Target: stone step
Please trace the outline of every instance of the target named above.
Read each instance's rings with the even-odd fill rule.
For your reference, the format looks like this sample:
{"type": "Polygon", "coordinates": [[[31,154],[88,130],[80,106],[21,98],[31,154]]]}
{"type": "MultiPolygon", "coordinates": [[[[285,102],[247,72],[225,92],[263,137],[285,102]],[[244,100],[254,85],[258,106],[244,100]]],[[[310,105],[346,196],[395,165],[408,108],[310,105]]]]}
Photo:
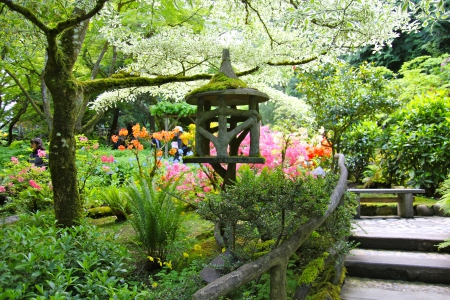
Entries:
{"type": "Polygon", "coordinates": [[[438,245],[449,238],[449,234],[435,233],[428,233],[402,234],[386,232],[370,233],[358,232],[349,238],[349,240],[359,243],[357,248],[370,249],[395,250],[404,251],[416,251],[433,252],[450,253],[450,247],[446,247],[438,250],[438,245]]]}
{"type": "Polygon", "coordinates": [[[388,279],[393,280],[416,281],[428,283],[445,284],[450,284],[450,254],[442,253],[416,252],[391,251],[379,250],[353,249],[346,258],[345,265],[349,276],[365,278],[388,279]]]}
{"type": "Polygon", "coordinates": [[[347,276],[341,291],[341,300],[382,300],[386,299],[405,300],[424,300],[428,299],[439,300],[450,300],[450,286],[446,285],[435,285],[418,282],[410,282],[385,280],[362,278],[358,278],[347,276]]]}

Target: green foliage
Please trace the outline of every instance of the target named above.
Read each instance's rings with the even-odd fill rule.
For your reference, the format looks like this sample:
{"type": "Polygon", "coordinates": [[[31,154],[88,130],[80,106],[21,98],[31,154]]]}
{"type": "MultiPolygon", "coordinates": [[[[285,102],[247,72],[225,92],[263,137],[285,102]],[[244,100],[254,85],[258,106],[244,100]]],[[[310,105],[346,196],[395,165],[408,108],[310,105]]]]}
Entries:
{"type": "MultiPolygon", "coordinates": [[[[450,214],[450,174],[449,174],[446,179],[439,187],[438,192],[442,194],[441,200],[437,202],[437,203],[441,205],[441,209],[446,213],[450,214]]],[[[450,246],[450,239],[446,240],[446,241],[439,244],[439,249],[450,246]]]]}
{"type": "Polygon", "coordinates": [[[382,152],[385,164],[384,168],[387,173],[386,178],[393,184],[428,188],[430,193],[434,193],[440,182],[444,181],[450,167],[450,103],[447,91],[441,90],[417,96],[406,106],[391,115],[385,134],[382,152]]]}
{"type": "Polygon", "coordinates": [[[383,183],[387,182],[383,175],[383,170],[380,164],[372,164],[367,166],[365,171],[363,172],[364,176],[363,180],[364,184],[363,188],[369,187],[371,184],[378,183],[383,183]]]}
{"type": "Polygon", "coordinates": [[[349,177],[354,176],[356,180],[359,180],[364,170],[370,163],[375,161],[377,150],[381,145],[380,145],[382,133],[382,129],[378,125],[376,121],[365,120],[352,126],[350,130],[343,135],[341,152],[345,155],[347,168],[348,168],[350,175],[349,177]]]}
{"type": "Polygon", "coordinates": [[[19,149],[23,148],[24,144],[24,141],[22,140],[17,140],[13,141],[9,146],[9,149],[13,150],[15,149],[19,149]]]}
{"type": "Polygon", "coordinates": [[[125,268],[129,257],[127,249],[117,244],[112,237],[101,235],[94,227],[83,225],[64,229],[55,227],[55,221],[39,213],[34,216],[27,217],[27,224],[0,228],[0,248],[4,251],[0,259],[0,299],[107,299],[111,297],[118,299],[127,299],[138,298],[145,295],[145,291],[139,294],[137,286],[130,286],[123,280],[128,272],[125,268]],[[34,220],[40,220],[37,224],[34,220]]]}
{"type": "Polygon", "coordinates": [[[156,104],[151,106],[150,111],[153,116],[164,116],[168,115],[187,116],[196,114],[197,109],[196,106],[190,105],[184,102],[177,103],[173,103],[166,101],[161,101],[156,104]]]}
{"type": "Polygon", "coordinates": [[[130,208],[128,203],[127,198],[124,193],[123,189],[119,188],[115,186],[109,186],[101,190],[99,195],[99,199],[105,203],[111,208],[113,213],[117,216],[118,220],[126,220],[126,215],[130,213],[130,208]]]}
{"type": "Polygon", "coordinates": [[[301,225],[311,218],[321,216],[325,210],[336,181],[336,177],[331,175],[315,178],[311,176],[298,177],[292,180],[287,180],[282,171],[278,170],[272,172],[266,169],[258,175],[249,168],[240,168],[240,176],[235,185],[227,187],[226,191],[216,195],[211,195],[208,201],[200,203],[198,211],[203,217],[214,222],[219,220],[226,224],[228,240],[233,241],[239,241],[234,245],[227,245],[235,248],[241,258],[245,260],[251,258],[261,251],[255,244],[273,239],[275,243],[267,245],[269,250],[275,248],[301,225]],[[256,246],[250,249],[251,244],[256,246]]]}
{"type": "Polygon", "coordinates": [[[320,67],[315,71],[297,73],[299,81],[297,89],[308,97],[304,100],[309,104],[317,122],[317,126],[325,128],[325,134],[333,149],[333,154],[342,151],[342,141],[344,134],[348,132],[352,126],[364,120],[375,119],[376,113],[389,112],[399,105],[395,99],[396,93],[396,89],[388,87],[388,82],[387,77],[392,76],[391,72],[385,68],[379,67],[374,67],[368,64],[363,64],[358,67],[350,67],[349,65],[341,64],[336,67],[328,64],[320,67]]]}
{"type": "Polygon", "coordinates": [[[138,239],[144,249],[146,255],[154,258],[158,258],[164,261],[171,245],[175,239],[178,230],[180,226],[181,214],[180,206],[177,205],[172,198],[176,186],[176,182],[169,183],[166,187],[158,187],[151,179],[140,178],[139,180],[131,182],[125,192],[132,214],[130,220],[134,229],[137,233],[138,239]]]}
{"type": "Polygon", "coordinates": [[[78,191],[83,200],[87,197],[86,193],[96,186],[106,186],[111,183],[108,174],[109,169],[105,168],[102,168],[102,162],[98,142],[95,140],[90,140],[83,135],[76,135],[77,147],[76,154],[77,176],[78,191]]]}
{"type": "Polygon", "coordinates": [[[189,93],[189,95],[191,95],[203,92],[222,90],[231,89],[247,88],[247,84],[240,79],[235,78],[231,78],[227,76],[223,73],[218,73],[213,76],[208,84],[205,85],[196,89],[189,93]]]}
{"type": "Polygon", "coordinates": [[[414,96],[431,91],[442,89],[448,89],[449,87],[450,73],[449,54],[444,54],[438,57],[422,56],[405,63],[403,65],[399,72],[401,76],[401,78],[395,81],[402,87],[402,92],[399,96],[399,99],[404,102],[408,102],[413,100],[414,96]]]}
{"type": "Polygon", "coordinates": [[[164,269],[152,277],[151,280],[153,288],[151,291],[151,299],[165,299],[169,300],[171,299],[188,300],[192,299],[192,295],[198,290],[204,286],[204,283],[199,274],[203,266],[194,260],[191,265],[185,268],[180,271],[164,269]]]}
{"type": "Polygon", "coordinates": [[[319,257],[315,259],[308,263],[308,264],[302,273],[298,281],[299,285],[303,283],[313,283],[320,274],[324,269],[325,263],[324,259],[326,259],[327,258],[329,254],[325,252],[322,257],[319,257]]]}

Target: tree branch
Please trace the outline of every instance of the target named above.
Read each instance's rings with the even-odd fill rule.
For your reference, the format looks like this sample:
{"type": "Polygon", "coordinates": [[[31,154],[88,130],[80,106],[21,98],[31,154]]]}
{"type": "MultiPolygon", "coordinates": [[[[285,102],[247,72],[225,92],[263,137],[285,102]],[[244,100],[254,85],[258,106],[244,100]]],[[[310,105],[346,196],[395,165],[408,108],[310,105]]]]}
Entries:
{"type": "MultiPolygon", "coordinates": [[[[96,3],[95,7],[90,11],[84,14],[80,14],[75,17],[69,19],[58,23],[56,25],[53,29],[51,29],[54,34],[58,34],[65,30],[66,29],[74,26],[83,22],[84,21],[88,20],[98,13],[103,7],[105,3],[109,1],[110,0],[97,0],[96,3]]],[[[6,0],[0,0],[1,1],[8,1],[6,0]]]]}
{"type": "Polygon", "coordinates": [[[4,67],[5,72],[13,79],[27,99],[32,105],[40,117],[42,117],[45,121],[45,116],[43,112],[40,109],[32,98],[27,91],[20,82],[19,80],[8,68],[4,67]]]}

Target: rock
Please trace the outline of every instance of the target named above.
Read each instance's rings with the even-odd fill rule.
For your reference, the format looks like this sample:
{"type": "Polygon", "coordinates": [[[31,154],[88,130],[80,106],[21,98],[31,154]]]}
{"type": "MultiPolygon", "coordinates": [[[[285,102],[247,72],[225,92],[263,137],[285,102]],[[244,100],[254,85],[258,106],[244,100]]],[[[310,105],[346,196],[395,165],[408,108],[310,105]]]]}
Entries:
{"type": "Polygon", "coordinates": [[[374,216],[376,213],[377,207],[375,206],[369,205],[365,205],[361,204],[360,209],[360,215],[363,216],[374,216]]]}
{"type": "Polygon", "coordinates": [[[434,214],[434,213],[433,209],[425,205],[421,204],[419,205],[417,205],[416,210],[418,216],[433,216],[434,214]]]}
{"type": "Polygon", "coordinates": [[[325,176],[326,174],[326,173],[320,166],[316,168],[312,171],[311,172],[310,174],[316,176],[325,176]]]}
{"type": "Polygon", "coordinates": [[[450,212],[445,213],[443,209],[442,211],[442,205],[440,204],[435,204],[434,206],[433,204],[433,209],[434,213],[436,216],[445,217],[450,217],[450,212]]]}
{"type": "Polygon", "coordinates": [[[377,207],[376,212],[375,214],[378,216],[395,215],[397,214],[396,207],[385,205],[377,207]]]}

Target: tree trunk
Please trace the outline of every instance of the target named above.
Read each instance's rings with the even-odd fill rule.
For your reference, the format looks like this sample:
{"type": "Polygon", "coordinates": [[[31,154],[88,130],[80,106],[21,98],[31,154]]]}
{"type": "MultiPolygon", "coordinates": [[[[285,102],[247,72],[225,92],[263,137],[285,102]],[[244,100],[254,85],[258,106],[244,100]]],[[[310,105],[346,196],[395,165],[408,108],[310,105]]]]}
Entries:
{"type": "Polygon", "coordinates": [[[60,84],[60,92],[52,91],[54,102],[54,118],[53,129],[51,133],[50,144],[49,165],[53,187],[54,204],[55,214],[58,224],[66,227],[75,225],[81,220],[83,211],[82,208],[82,203],[78,193],[77,182],[76,155],[76,142],[74,136],[74,130],[76,118],[76,92],[67,88],[61,88],[64,84],[60,84]]]}
{"type": "MultiPolygon", "coordinates": [[[[63,31],[58,42],[57,36],[49,32],[47,36],[48,45],[47,49],[48,57],[45,69],[44,79],[47,87],[52,95],[54,104],[53,125],[50,138],[50,144],[49,165],[53,188],[54,207],[57,224],[66,227],[77,225],[83,217],[83,204],[78,192],[76,158],[76,142],[74,133],[78,112],[83,103],[84,96],[82,88],[73,76],[72,70],[77,58],[88,27],[89,21],[85,21],[63,31]]],[[[83,11],[76,8],[73,15],[82,15],[83,11]]]]}

